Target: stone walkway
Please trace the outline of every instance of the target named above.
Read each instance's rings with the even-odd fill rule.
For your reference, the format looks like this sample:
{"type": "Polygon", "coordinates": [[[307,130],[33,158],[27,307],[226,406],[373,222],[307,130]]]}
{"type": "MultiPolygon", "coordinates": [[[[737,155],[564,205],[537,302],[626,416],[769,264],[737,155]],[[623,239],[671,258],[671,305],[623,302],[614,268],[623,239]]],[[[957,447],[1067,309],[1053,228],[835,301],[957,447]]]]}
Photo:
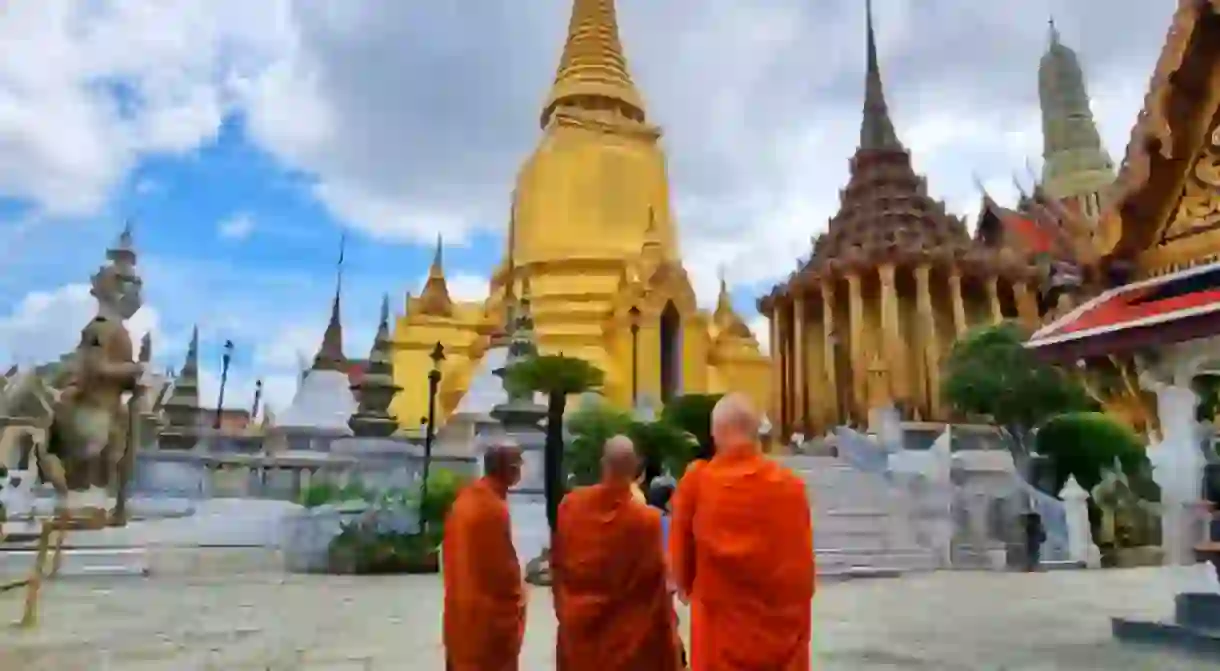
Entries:
{"type": "MultiPolygon", "coordinates": [[[[34,631],[0,629],[0,668],[28,671],[192,671],[197,669],[341,671],[366,669],[438,671],[443,668],[439,639],[441,588],[437,577],[360,578],[288,576],[259,572],[225,576],[90,579],[70,578],[51,584],[45,592],[42,627],[34,631]]],[[[1030,575],[951,572],[823,585],[816,600],[814,657],[820,670],[1033,671],[1200,670],[1214,667],[1203,661],[1116,644],[1109,638],[1110,615],[1169,616],[1174,582],[1164,571],[1141,569],[1099,572],[1058,572],[1030,575]]],[[[525,671],[553,670],[554,621],[547,590],[531,591],[528,635],[521,668],[525,671]]],[[[0,601],[0,617],[16,618],[20,601],[10,593],[0,601]]]]}

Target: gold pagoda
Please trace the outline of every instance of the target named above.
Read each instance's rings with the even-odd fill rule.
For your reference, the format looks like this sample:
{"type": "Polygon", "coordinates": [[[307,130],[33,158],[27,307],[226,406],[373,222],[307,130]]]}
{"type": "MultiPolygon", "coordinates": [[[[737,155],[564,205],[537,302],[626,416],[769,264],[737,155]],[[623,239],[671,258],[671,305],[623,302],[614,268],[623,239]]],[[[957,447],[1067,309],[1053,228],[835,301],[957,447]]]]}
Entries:
{"type": "Polygon", "coordinates": [[[951,419],[939,396],[941,361],[955,340],[970,328],[1016,317],[1034,326],[1040,318],[1034,284],[1036,269],[1029,257],[1009,247],[992,248],[972,240],[962,220],[947,213],[943,203],[928,196],[925,179],[914,172],[909,153],[896,135],[885,98],[875,42],[871,3],[866,3],[866,74],[860,143],[850,162],[850,179],[840,194],[840,209],[814,243],[810,258],[758,302],[759,311],[769,318],[773,388],[769,406],[782,440],[797,431],[810,436],[842,424],[865,425],[870,409],[892,401],[906,420],[943,421],[951,419]]]}
{"type": "Polygon", "coordinates": [[[770,365],[749,329],[731,306],[723,281],[715,313],[701,312],[680,258],[660,129],[648,121],[643,101],[630,75],[620,40],[614,0],[575,0],[567,36],[554,83],[540,111],[541,141],[519,171],[509,215],[507,257],[491,278],[489,296],[484,302],[455,302],[448,294],[439,240],[427,283],[418,297],[409,297],[394,330],[394,379],[402,388],[391,409],[402,428],[414,428],[426,412],[428,388],[424,373],[433,365],[428,355],[438,341],[446,349],[438,400],[441,417],[453,412],[464,394],[494,333],[503,325],[506,312],[527,279],[539,351],[585,358],[606,372],[605,397],[622,408],[646,398],[663,403],[681,393],[746,392],[763,407],[768,396],[770,365]]]}

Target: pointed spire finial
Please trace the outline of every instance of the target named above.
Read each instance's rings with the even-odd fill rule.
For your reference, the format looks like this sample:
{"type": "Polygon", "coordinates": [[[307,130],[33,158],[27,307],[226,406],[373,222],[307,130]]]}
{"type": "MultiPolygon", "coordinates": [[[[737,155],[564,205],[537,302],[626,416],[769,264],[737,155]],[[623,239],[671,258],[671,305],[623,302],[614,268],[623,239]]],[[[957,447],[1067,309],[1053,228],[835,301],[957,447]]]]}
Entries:
{"type": "Polygon", "coordinates": [[[418,304],[422,314],[447,317],[452,315],[452,301],[448,291],[443,265],[443,237],[438,233],[433,259],[429,271],[428,277],[420,294],[418,304]]]}
{"type": "Polygon", "coordinates": [[[346,372],[347,361],[343,351],[343,339],[341,317],[341,298],[346,242],[346,229],[341,234],[337,267],[336,286],[328,322],[322,338],[322,342],[314,359],[312,370],[329,370],[346,372]]]}
{"type": "Polygon", "coordinates": [[[1055,22],[1053,15],[1048,17],[1049,35],[1049,40],[1052,45],[1056,45],[1061,43],[1061,37],[1055,22]]]}
{"type": "Polygon", "coordinates": [[[868,150],[901,149],[888,109],[884,93],[878,58],[871,0],[866,0],[866,82],[863,119],[861,129],[860,148],[868,150]]]}
{"type": "Polygon", "coordinates": [[[556,108],[565,103],[577,105],[588,99],[608,100],[617,103],[619,110],[628,117],[642,122],[645,118],[643,102],[629,74],[619,34],[614,0],[574,0],[566,41],[554,83],[541,113],[541,125],[545,128],[556,108]]]}
{"type": "Polygon", "coordinates": [[[430,267],[430,276],[443,276],[443,236],[439,232],[437,235],[433,258],[430,267]]]}
{"type": "Polygon", "coordinates": [[[383,294],[383,298],[380,310],[379,323],[388,326],[390,310],[390,302],[389,293],[383,294]]]}

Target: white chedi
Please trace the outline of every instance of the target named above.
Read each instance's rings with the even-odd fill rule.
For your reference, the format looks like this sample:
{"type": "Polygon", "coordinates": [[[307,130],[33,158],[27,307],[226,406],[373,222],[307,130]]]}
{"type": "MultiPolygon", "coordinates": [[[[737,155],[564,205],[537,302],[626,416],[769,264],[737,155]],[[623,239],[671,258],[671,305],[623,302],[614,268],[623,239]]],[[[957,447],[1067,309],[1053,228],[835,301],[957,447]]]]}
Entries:
{"type": "Polygon", "coordinates": [[[279,427],[286,429],[313,429],[347,435],[351,433],[348,421],[357,408],[357,403],[350,389],[351,382],[345,372],[335,370],[317,369],[307,372],[290,406],[277,418],[279,427]]]}

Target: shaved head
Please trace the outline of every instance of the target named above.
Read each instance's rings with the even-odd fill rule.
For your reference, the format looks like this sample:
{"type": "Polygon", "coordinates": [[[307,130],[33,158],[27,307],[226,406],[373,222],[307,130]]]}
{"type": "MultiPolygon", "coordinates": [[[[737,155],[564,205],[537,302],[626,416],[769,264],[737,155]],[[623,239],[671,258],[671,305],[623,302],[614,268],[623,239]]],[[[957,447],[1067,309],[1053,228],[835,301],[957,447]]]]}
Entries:
{"type": "Polygon", "coordinates": [[[498,481],[506,487],[510,487],[516,484],[520,480],[522,465],[522,451],[519,445],[511,441],[499,441],[489,446],[484,452],[484,471],[485,475],[498,481]]]}
{"type": "Polygon", "coordinates": [[[612,437],[606,441],[603,447],[602,466],[604,479],[629,482],[634,480],[639,469],[639,459],[633,443],[629,437],[620,434],[612,437]]]}
{"type": "Polygon", "coordinates": [[[717,449],[740,450],[744,448],[758,449],[757,440],[761,422],[758,414],[749,398],[739,393],[729,393],[720,399],[714,407],[711,416],[711,430],[717,449]]]}

